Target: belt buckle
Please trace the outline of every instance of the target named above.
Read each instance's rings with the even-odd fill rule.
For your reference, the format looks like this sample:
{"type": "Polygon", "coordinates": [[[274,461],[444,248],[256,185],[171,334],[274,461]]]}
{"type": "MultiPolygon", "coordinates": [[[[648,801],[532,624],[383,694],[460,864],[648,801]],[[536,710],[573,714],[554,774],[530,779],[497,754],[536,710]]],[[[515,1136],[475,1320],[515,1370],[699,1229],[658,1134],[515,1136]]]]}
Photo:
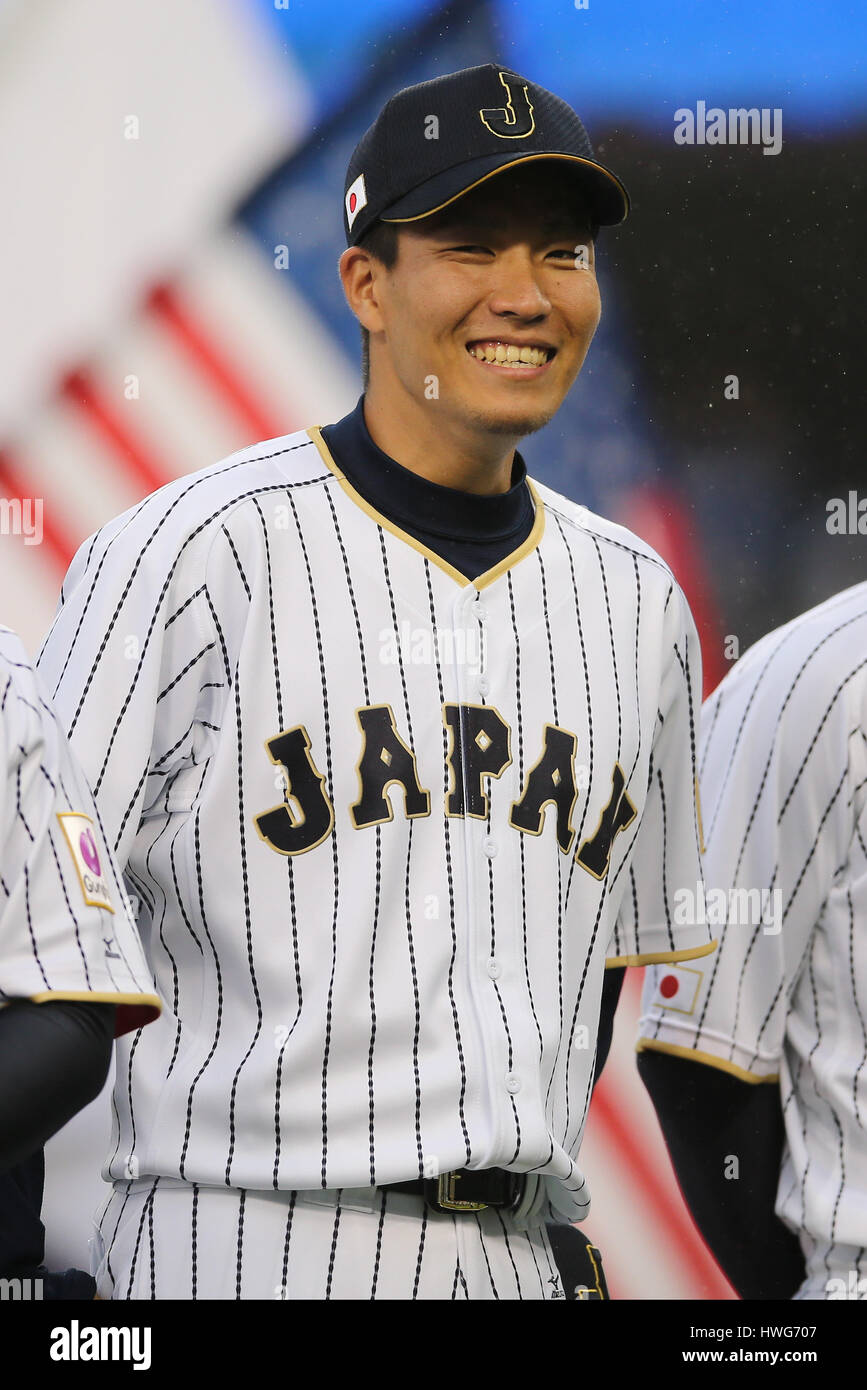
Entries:
{"type": "Polygon", "coordinates": [[[481,1202],[463,1201],[456,1196],[455,1186],[462,1176],[459,1172],[452,1171],[441,1174],[436,1181],[436,1192],[435,1205],[440,1209],[446,1211],[475,1212],[487,1209],[489,1203],[481,1202]]]}

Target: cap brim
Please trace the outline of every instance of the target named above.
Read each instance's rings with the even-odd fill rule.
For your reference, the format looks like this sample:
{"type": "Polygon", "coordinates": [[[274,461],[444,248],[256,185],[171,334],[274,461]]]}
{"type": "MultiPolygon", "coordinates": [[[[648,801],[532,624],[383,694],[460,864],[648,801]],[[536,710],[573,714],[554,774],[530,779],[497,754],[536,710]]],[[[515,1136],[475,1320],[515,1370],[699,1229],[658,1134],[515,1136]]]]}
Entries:
{"type": "Polygon", "coordinates": [[[439,211],[488,179],[506,170],[531,161],[556,160],[574,165],[576,185],[586,194],[591,213],[598,224],[607,226],[621,224],[627,217],[630,205],[628,193],[617,177],[603,166],[585,157],[553,151],[543,151],[511,158],[495,155],[469,161],[427,180],[379,214],[379,219],[386,222],[403,223],[422,219],[439,211]]]}

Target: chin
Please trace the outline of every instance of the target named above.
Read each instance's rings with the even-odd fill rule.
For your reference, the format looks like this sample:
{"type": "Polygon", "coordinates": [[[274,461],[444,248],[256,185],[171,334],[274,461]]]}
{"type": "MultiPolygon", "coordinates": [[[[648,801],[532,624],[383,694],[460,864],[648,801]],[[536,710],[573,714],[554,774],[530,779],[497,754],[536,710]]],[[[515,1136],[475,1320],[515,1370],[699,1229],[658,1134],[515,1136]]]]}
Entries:
{"type": "Polygon", "coordinates": [[[556,415],[559,405],[532,409],[529,402],[522,406],[513,405],[510,409],[499,412],[474,406],[468,414],[472,424],[490,434],[522,438],[543,428],[556,415]]]}

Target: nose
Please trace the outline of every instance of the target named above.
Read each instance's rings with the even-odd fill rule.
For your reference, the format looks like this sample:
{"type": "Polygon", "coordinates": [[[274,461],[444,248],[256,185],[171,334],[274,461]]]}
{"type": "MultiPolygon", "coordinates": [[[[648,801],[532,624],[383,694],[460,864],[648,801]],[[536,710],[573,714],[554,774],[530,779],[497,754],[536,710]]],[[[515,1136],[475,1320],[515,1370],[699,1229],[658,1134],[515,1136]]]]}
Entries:
{"type": "Polygon", "coordinates": [[[502,316],[512,315],[527,320],[537,320],[546,316],[551,310],[551,302],[543,290],[540,276],[533,262],[529,247],[513,246],[497,257],[493,272],[494,281],[488,299],[489,307],[494,314],[502,316]]]}

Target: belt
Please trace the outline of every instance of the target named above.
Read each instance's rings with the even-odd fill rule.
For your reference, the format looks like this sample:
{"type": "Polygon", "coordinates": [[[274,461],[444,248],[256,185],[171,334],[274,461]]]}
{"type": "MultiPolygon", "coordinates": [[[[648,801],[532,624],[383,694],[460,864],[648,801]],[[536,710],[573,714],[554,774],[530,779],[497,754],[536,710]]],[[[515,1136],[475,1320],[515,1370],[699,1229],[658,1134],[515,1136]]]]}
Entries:
{"type": "Polygon", "coordinates": [[[508,1208],[517,1206],[523,1195],[526,1183],[526,1175],[497,1168],[474,1170],[465,1168],[444,1173],[435,1178],[419,1178],[414,1180],[381,1185],[386,1189],[413,1195],[421,1195],[434,1210],[446,1212],[475,1212],[491,1207],[508,1208]]]}

